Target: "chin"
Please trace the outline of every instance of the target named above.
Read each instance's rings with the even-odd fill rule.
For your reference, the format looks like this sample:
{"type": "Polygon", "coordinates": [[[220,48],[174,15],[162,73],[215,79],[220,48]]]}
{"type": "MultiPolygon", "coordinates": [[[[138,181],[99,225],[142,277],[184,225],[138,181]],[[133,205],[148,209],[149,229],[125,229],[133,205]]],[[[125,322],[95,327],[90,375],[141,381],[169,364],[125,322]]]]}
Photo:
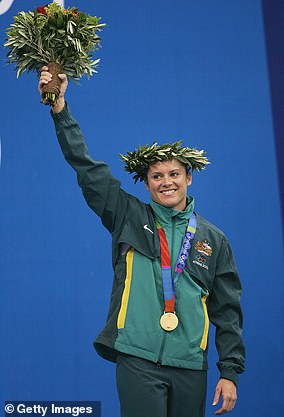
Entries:
{"type": "Polygon", "coordinates": [[[171,208],[175,208],[177,204],[174,202],[160,202],[159,204],[163,205],[165,207],[171,208]]]}

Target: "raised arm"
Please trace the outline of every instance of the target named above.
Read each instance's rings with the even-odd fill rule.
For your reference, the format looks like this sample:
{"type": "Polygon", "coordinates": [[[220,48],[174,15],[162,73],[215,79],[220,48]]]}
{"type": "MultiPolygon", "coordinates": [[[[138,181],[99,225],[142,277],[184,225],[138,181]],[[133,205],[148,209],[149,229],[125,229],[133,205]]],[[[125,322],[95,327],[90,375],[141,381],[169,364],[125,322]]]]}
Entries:
{"type": "MultiPolygon", "coordinates": [[[[65,74],[58,74],[61,81],[60,94],[56,105],[52,107],[52,116],[54,120],[57,136],[61,149],[66,160],[77,173],[78,183],[89,206],[93,210],[100,216],[105,227],[111,232],[120,227],[122,223],[123,218],[129,198],[125,198],[126,194],[120,187],[120,183],[116,178],[112,176],[108,165],[101,161],[96,161],[92,159],[85,143],[84,137],[78,124],[71,114],[68,107],[65,102],[65,93],[67,88],[68,82],[67,78],[65,74]]],[[[43,67],[38,87],[40,94],[44,85],[49,83],[52,76],[48,71],[48,67],[43,67]]]]}

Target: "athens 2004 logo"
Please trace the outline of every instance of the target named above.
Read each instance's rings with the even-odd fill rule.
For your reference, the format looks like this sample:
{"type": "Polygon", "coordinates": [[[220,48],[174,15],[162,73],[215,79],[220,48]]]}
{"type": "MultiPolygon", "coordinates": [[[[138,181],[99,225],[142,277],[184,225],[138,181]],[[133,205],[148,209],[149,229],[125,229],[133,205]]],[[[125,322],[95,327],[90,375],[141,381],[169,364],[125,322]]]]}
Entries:
{"type": "Polygon", "coordinates": [[[195,249],[200,253],[207,256],[211,256],[212,254],[212,249],[208,242],[205,240],[201,240],[203,241],[198,241],[196,245],[195,244],[195,249]]]}

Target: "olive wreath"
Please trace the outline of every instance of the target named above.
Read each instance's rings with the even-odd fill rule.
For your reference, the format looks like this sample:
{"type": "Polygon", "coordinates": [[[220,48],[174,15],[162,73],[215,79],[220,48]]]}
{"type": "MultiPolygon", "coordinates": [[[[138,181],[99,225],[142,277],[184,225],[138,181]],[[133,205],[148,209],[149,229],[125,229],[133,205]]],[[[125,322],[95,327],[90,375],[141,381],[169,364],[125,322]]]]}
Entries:
{"type": "Polygon", "coordinates": [[[185,165],[191,167],[192,171],[197,170],[199,171],[204,169],[206,165],[210,163],[205,155],[205,151],[187,147],[182,147],[182,140],[171,143],[168,143],[159,145],[156,141],[150,146],[147,144],[143,146],[139,145],[137,150],[129,152],[125,155],[120,154],[121,159],[125,164],[125,170],[130,174],[134,173],[136,175],[133,176],[135,183],[139,180],[143,182],[146,178],[148,170],[150,165],[159,162],[175,158],[185,165]]]}

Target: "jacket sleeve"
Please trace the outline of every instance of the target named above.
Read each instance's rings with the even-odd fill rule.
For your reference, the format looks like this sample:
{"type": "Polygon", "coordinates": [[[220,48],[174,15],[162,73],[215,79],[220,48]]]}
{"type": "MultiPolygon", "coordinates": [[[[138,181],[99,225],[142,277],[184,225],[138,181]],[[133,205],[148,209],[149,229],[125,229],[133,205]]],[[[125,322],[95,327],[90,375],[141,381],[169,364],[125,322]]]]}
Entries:
{"type": "Polygon", "coordinates": [[[217,260],[216,273],[212,290],[208,299],[208,310],[210,321],[216,326],[216,345],[219,357],[219,361],[217,365],[220,372],[220,377],[231,380],[237,385],[238,379],[238,374],[244,371],[245,350],[242,339],[242,323],[243,321],[240,300],[242,290],[240,281],[232,251],[226,238],[223,238],[220,252],[217,260]]]}
{"type": "Polygon", "coordinates": [[[51,113],[54,120],[57,136],[61,149],[66,160],[77,173],[78,184],[82,189],[83,194],[89,207],[99,216],[100,216],[105,227],[111,232],[117,227],[125,212],[128,199],[124,198],[126,194],[120,187],[120,182],[112,176],[108,165],[101,161],[94,161],[91,157],[86,146],[83,135],[78,124],[72,116],[67,105],[60,113],[55,114],[51,113]]]}

